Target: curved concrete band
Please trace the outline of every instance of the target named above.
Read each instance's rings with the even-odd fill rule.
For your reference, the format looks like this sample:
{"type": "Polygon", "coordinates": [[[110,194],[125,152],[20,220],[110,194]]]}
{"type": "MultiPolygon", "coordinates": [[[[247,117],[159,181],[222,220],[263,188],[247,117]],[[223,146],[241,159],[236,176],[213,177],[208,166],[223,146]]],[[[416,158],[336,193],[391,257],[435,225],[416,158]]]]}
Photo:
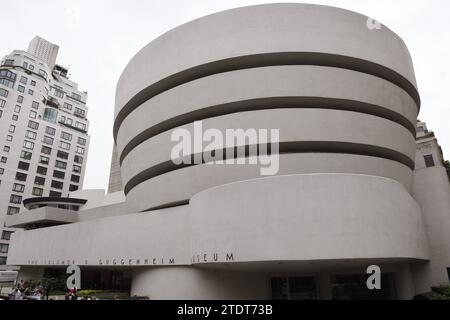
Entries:
{"type": "Polygon", "coordinates": [[[240,261],[300,261],[334,259],[395,258],[429,259],[429,255],[420,207],[399,183],[390,179],[363,175],[334,174],[313,174],[311,175],[294,175],[274,177],[238,182],[220,186],[201,192],[192,198],[190,203],[191,213],[191,247],[193,253],[212,252],[220,253],[233,251],[240,261]],[[316,201],[319,194],[322,201],[316,201]],[[287,246],[288,242],[296,245],[287,246]]]}
{"type": "MultiPolygon", "coordinates": [[[[200,165],[169,172],[145,181],[128,192],[127,198],[131,210],[138,212],[174,204],[181,202],[186,202],[196,194],[204,190],[233,182],[260,178],[260,165],[200,165]]],[[[280,154],[279,175],[289,175],[302,173],[306,174],[315,173],[350,173],[371,175],[389,178],[400,182],[406,190],[411,190],[412,170],[404,165],[395,161],[374,157],[348,154],[310,153],[299,153],[295,154],[280,154]]]]}
{"type": "MultiPolygon", "coordinates": [[[[269,129],[274,128],[280,130],[280,145],[287,143],[294,144],[293,151],[302,152],[338,152],[374,155],[395,160],[413,168],[414,164],[415,148],[414,139],[409,131],[395,122],[374,116],[355,112],[317,109],[280,109],[274,110],[253,111],[213,118],[203,121],[203,131],[213,127],[223,132],[227,129],[246,129],[250,128],[261,129],[269,129]],[[346,145],[345,149],[339,148],[340,144],[346,145]],[[323,143],[327,143],[327,148],[322,148],[323,143]],[[303,143],[307,143],[306,147],[300,144],[303,143]],[[296,142],[299,146],[295,146],[296,142]]],[[[130,181],[139,175],[145,175],[145,170],[151,170],[162,163],[171,162],[171,150],[178,142],[171,142],[172,130],[154,137],[141,144],[132,151],[122,164],[122,176],[127,193],[139,183],[142,183],[144,178],[132,183],[130,181]],[[144,153],[146,157],[141,157],[144,153]]],[[[194,135],[193,123],[182,127],[194,135]]],[[[147,179],[153,177],[147,175],[147,179]]]]}
{"type": "Polygon", "coordinates": [[[116,142],[121,161],[139,144],[155,135],[193,121],[236,112],[272,108],[322,108],[348,110],[371,114],[392,120],[406,127],[414,134],[418,109],[413,99],[401,88],[383,79],[359,72],[337,68],[314,66],[276,66],[235,71],[202,78],[179,86],[154,97],[137,108],[125,118],[119,129],[116,142]]]}

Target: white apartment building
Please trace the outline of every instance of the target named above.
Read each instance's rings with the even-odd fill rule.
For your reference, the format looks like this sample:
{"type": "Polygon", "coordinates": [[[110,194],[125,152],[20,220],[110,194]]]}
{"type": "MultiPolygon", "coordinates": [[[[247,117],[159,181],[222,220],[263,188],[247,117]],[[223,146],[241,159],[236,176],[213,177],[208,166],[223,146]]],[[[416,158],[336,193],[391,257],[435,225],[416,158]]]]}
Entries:
{"type": "Polygon", "coordinates": [[[27,51],[35,56],[36,56],[45,61],[50,68],[53,68],[55,64],[59,49],[59,46],[56,45],[38,36],[36,36],[30,43],[27,51]]]}
{"type": "Polygon", "coordinates": [[[28,51],[16,50],[2,59],[0,65],[0,269],[5,268],[7,255],[9,250],[9,241],[14,229],[5,227],[4,223],[7,216],[19,213],[23,208],[23,200],[32,197],[67,197],[68,193],[82,188],[89,142],[86,99],[88,94],[79,90],[77,83],[68,79],[68,70],[55,63],[59,47],[37,36],[30,44],[28,51]]]}

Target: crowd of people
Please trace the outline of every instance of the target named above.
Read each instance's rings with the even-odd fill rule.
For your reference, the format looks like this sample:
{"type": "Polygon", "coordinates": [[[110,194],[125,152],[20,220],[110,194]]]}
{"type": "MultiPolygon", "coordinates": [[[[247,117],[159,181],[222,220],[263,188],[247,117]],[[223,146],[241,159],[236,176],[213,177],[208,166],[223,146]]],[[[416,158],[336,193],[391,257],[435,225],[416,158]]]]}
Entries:
{"type": "Polygon", "coordinates": [[[9,300],[43,300],[44,298],[45,290],[41,283],[34,283],[33,280],[25,281],[21,280],[16,286],[9,296],[9,300]]]}
{"type": "MultiPolygon", "coordinates": [[[[45,287],[41,282],[36,282],[32,280],[28,281],[20,280],[6,299],[13,300],[48,300],[49,291],[51,290],[49,286],[45,287]]],[[[101,300],[94,296],[79,296],[77,288],[70,288],[66,290],[64,297],[65,300],[101,300]]],[[[148,297],[142,297],[135,294],[129,297],[116,295],[106,297],[102,296],[103,299],[112,300],[148,300],[148,297]]]]}

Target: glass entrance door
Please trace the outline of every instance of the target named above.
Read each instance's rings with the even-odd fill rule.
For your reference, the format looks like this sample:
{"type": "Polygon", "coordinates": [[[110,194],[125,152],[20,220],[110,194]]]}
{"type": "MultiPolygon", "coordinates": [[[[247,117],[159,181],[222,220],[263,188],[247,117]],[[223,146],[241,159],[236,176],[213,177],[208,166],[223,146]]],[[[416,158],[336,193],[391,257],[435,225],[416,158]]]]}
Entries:
{"type": "Polygon", "coordinates": [[[314,277],[281,277],[277,278],[271,278],[271,295],[273,300],[316,300],[316,290],[315,281],[314,277]]]}

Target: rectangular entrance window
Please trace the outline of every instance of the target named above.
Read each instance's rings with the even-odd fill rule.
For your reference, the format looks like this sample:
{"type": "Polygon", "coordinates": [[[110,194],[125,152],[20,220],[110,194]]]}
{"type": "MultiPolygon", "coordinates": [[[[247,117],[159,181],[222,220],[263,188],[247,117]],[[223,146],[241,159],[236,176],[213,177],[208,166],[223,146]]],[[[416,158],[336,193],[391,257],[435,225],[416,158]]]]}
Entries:
{"type": "Polygon", "coordinates": [[[435,164],[434,160],[433,155],[429,154],[431,155],[425,155],[424,157],[425,163],[427,168],[434,167],[435,165],[435,164]]]}
{"type": "Polygon", "coordinates": [[[315,281],[314,277],[293,277],[287,278],[272,278],[271,282],[272,300],[314,300],[317,298],[316,293],[316,288],[315,281]]]}

